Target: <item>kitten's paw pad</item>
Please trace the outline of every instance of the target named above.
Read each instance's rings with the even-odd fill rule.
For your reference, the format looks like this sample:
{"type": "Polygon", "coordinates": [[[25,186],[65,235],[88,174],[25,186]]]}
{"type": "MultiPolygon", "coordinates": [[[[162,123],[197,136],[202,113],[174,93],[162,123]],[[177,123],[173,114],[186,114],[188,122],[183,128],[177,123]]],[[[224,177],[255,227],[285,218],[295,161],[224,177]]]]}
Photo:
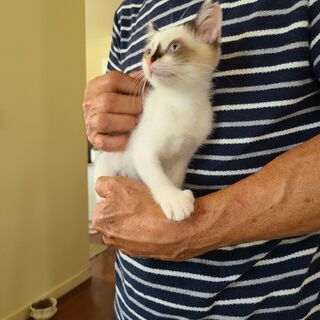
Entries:
{"type": "Polygon", "coordinates": [[[190,190],[186,190],[182,191],[178,190],[177,192],[172,193],[165,198],[160,204],[167,218],[172,220],[179,221],[183,220],[187,218],[191,215],[194,210],[194,198],[192,193],[190,190]]]}

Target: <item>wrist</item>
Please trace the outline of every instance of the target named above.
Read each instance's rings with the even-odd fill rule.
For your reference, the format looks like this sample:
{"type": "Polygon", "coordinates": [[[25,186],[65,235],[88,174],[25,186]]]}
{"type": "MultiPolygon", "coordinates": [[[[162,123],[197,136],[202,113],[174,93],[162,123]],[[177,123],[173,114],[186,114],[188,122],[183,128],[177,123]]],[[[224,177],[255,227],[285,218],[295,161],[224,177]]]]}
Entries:
{"type": "Polygon", "coordinates": [[[224,246],[222,228],[220,228],[222,221],[221,217],[223,210],[216,200],[214,193],[209,196],[206,196],[195,199],[195,210],[190,218],[182,222],[183,230],[183,238],[184,238],[182,251],[185,258],[186,259],[201,255],[205,253],[224,246]]]}

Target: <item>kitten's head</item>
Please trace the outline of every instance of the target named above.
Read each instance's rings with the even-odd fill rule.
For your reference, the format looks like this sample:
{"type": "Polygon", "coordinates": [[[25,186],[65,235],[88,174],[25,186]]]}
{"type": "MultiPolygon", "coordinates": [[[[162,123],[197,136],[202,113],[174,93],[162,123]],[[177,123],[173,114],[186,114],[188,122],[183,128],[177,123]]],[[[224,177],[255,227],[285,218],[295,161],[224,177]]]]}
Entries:
{"type": "Polygon", "coordinates": [[[205,81],[210,81],[214,70],[218,65],[220,53],[222,14],[219,4],[212,4],[210,0],[206,0],[194,20],[183,25],[173,27],[160,31],[151,23],[149,27],[149,42],[145,49],[142,63],[145,76],[154,87],[165,86],[182,85],[182,86],[205,81]]]}

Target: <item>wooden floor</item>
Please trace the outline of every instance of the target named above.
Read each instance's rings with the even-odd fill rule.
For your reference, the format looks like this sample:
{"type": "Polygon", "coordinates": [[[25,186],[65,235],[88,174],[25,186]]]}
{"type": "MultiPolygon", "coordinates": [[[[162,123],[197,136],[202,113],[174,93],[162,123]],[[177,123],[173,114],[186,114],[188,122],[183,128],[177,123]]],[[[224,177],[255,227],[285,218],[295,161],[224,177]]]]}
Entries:
{"type": "MultiPolygon", "coordinates": [[[[58,313],[51,319],[56,320],[112,320],[113,318],[114,277],[114,265],[115,253],[113,249],[108,249],[101,254],[91,260],[92,274],[92,278],[81,285],[77,288],[67,294],[58,301],[58,313]]],[[[100,236],[91,236],[91,241],[100,242],[100,236]]]]}

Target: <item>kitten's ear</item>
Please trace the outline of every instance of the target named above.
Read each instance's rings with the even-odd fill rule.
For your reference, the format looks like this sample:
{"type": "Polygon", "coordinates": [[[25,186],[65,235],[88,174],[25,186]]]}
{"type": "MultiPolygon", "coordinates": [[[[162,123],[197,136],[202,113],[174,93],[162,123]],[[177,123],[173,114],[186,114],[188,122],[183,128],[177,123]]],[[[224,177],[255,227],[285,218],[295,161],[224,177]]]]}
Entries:
{"type": "Polygon", "coordinates": [[[151,37],[156,33],[160,30],[159,29],[155,23],[154,22],[150,22],[148,25],[148,36],[151,37]]]}
{"type": "Polygon", "coordinates": [[[210,0],[206,0],[203,4],[194,21],[195,32],[198,37],[203,41],[209,44],[219,44],[221,40],[222,13],[221,7],[217,2],[213,4],[210,0]]]}

